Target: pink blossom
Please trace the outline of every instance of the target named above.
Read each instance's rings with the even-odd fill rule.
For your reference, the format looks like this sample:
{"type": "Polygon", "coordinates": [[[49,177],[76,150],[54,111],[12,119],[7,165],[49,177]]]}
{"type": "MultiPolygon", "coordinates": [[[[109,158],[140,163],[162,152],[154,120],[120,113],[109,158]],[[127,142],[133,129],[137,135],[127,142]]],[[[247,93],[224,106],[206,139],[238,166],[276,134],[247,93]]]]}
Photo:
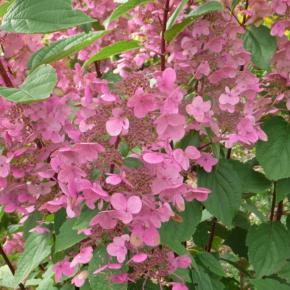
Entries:
{"type": "Polygon", "coordinates": [[[10,171],[10,164],[9,159],[2,155],[0,155],[0,177],[4,178],[8,176],[10,171]]]}
{"type": "Polygon", "coordinates": [[[62,279],[63,274],[64,275],[66,276],[70,276],[74,274],[75,270],[75,268],[71,266],[69,261],[64,260],[56,263],[53,268],[53,272],[55,273],[55,279],[58,284],[62,279]]]}
{"type": "Polygon", "coordinates": [[[163,162],[164,158],[162,154],[161,153],[153,152],[148,152],[143,155],[143,160],[148,163],[151,164],[157,164],[163,162]]]}
{"type": "Polygon", "coordinates": [[[145,93],[143,89],[142,88],[138,88],[135,92],[135,94],[129,99],[127,104],[129,108],[134,108],[134,115],[138,118],[143,118],[150,112],[154,111],[156,108],[155,97],[153,94],[149,93],[145,93]]]}
{"type": "Polygon", "coordinates": [[[123,263],[125,261],[127,253],[128,249],[127,251],[126,242],[130,241],[129,240],[129,236],[127,235],[123,235],[120,237],[116,237],[114,238],[112,243],[110,243],[107,247],[107,251],[110,256],[116,257],[119,263],[123,263]]]}
{"type": "Polygon", "coordinates": [[[196,161],[206,172],[211,172],[213,167],[218,163],[218,160],[211,155],[213,154],[207,153],[202,153],[201,157],[196,161]]]}
{"type": "Polygon", "coordinates": [[[166,68],[162,73],[161,77],[158,77],[157,80],[157,84],[160,91],[165,93],[170,92],[174,89],[175,85],[176,78],[176,74],[175,70],[171,68],[166,68]]]}
{"type": "Polygon", "coordinates": [[[211,105],[210,101],[203,101],[202,97],[200,96],[198,96],[193,99],[192,103],[186,106],[186,110],[188,114],[192,116],[199,122],[205,122],[206,120],[206,114],[210,111],[211,105]]]}
{"type": "Polygon", "coordinates": [[[220,107],[221,109],[230,113],[233,113],[235,110],[235,105],[239,103],[240,99],[238,93],[234,90],[230,90],[227,86],[225,89],[226,93],[222,94],[219,98],[220,107]]]}
{"type": "Polygon", "coordinates": [[[122,193],[114,193],[111,198],[111,203],[113,208],[118,212],[119,216],[119,219],[124,222],[123,223],[127,224],[131,222],[134,214],[138,214],[141,211],[142,207],[142,200],[137,196],[131,196],[127,199],[122,193]]]}
{"type": "Polygon", "coordinates": [[[185,285],[181,283],[174,283],[176,282],[172,283],[172,290],[188,290],[188,287],[185,285]]]}
{"type": "Polygon", "coordinates": [[[145,253],[140,253],[135,255],[130,259],[135,263],[141,263],[145,261],[148,257],[149,256],[145,253]]]}
{"type": "Polygon", "coordinates": [[[117,136],[121,134],[121,133],[125,133],[129,128],[129,121],[126,117],[122,117],[122,113],[123,113],[122,109],[118,108],[114,108],[112,112],[113,116],[106,122],[106,129],[109,135],[113,136],[117,136]]]}
{"type": "Polygon", "coordinates": [[[72,284],[73,284],[77,287],[82,287],[84,285],[87,278],[89,274],[89,272],[85,270],[83,271],[82,271],[75,276],[72,280],[72,284]]]}
{"type": "Polygon", "coordinates": [[[81,248],[80,252],[74,257],[71,263],[71,267],[74,267],[79,264],[88,264],[91,259],[93,255],[93,248],[91,247],[83,247],[85,248],[81,248]]]}

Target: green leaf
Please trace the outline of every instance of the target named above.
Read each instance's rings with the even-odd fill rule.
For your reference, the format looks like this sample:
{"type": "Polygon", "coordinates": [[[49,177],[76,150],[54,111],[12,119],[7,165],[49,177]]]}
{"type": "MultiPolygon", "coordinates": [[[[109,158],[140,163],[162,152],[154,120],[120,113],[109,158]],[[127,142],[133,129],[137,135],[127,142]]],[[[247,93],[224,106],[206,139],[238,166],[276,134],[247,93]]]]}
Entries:
{"type": "Polygon", "coordinates": [[[190,239],[194,233],[195,230],[201,219],[202,208],[200,204],[196,202],[192,202],[190,203],[186,203],[186,208],[184,212],[178,213],[180,222],[178,222],[171,220],[168,222],[163,224],[160,230],[161,244],[169,246],[172,250],[176,251],[182,251],[182,248],[180,248],[182,242],[190,239]]]}
{"type": "Polygon", "coordinates": [[[173,25],[170,30],[169,28],[165,33],[165,39],[169,42],[173,41],[184,29],[190,25],[199,17],[207,14],[212,12],[219,11],[223,10],[223,5],[219,2],[215,1],[211,1],[201,5],[196,9],[192,11],[188,14],[187,18],[180,23],[173,25]]]}
{"type": "Polygon", "coordinates": [[[235,227],[237,228],[232,229],[226,239],[224,243],[230,247],[233,251],[236,254],[240,257],[247,257],[248,253],[248,248],[246,245],[247,230],[244,229],[239,227],[235,227]]]}
{"type": "Polygon", "coordinates": [[[9,268],[7,265],[3,265],[5,266],[0,267],[0,289],[13,289],[17,288],[17,284],[14,277],[9,268]],[[1,288],[2,287],[4,288],[1,288]]]}
{"type": "Polygon", "coordinates": [[[24,251],[20,257],[15,275],[15,279],[17,284],[22,283],[36,267],[37,267],[50,255],[51,251],[50,238],[52,237],[48,234],[31,233],[28,238],[25,242],[24,251]]]}
{"type": "Polygon", "coordinates": [[[276,51],[277,47],[276,38],[270,35],[270,29],[263,25],[256,27],[255,25],[251,25],[244,36],[244,45],[245,49],[252,53],[252,60],[255,65],[259,68],[264,70],[268,69],[272,58],[276,51]]]}
{"type": "Polygon", "coordinates": [[[241,1],[239,0],[232,0],[231,7],[231,11],[233,11],[239,3],[241,1]]]}
{"type": "Polygon", "coordinates": [[[108,255],[104,246],[101,246],[94,251],[94,255],[89,265],[88,269],[89,273],[89,277],[88,277],[90,285],[92,289],[117,290],[127,290],[127,283],[121,284],[116,284],[111,282],[110,280],[110,276],[112,273],[116,274],[119,272],[115,270],[113,272],[110,270],[105,270],[97,274],[93,274],[96,270],[107,264],[108,264],[108,255]]]}
{"type": "Polygon", "coordinates": [[[126,41],[120,41],[108,46],[106,46],[84,63],[83,67],[87,67],[88,66],[92,63],[96,61],[102,60],[125,52],[137,49],[141,47],[138,41],[133,40],[129,41],[130,40],[126,41]]]}
{"type": "Polygon", "coordinates": [[[279,202],[283,200],[289,193],[290,195],[290,178],[284,178],[286,179],[281,179],[276,182],[276,201],[279,202]]]}
{"type": "Polygon", "coordinates": [[[208,211],[211,213],[227,225],[231,225],[232,220],[240,206],[241,201],[242,189],[242,185],[239,176],[235,170],[233,165],[230,160],[222,159],[214,169],[211,173],[207,173],[202,170],[198,170],[198,182],[199,186],[206,187],[212,190],[207,201],[204,203],[208,211]]]}
{"type": "Polygon", "coordinates": [[[245,193],[260,193],[265,191],[271,187],[271,182],[261,173],[254,170],[245,164],[240,162],[236,160],[231,160],[232,163],[241,180],[244,194],[245,193]]]}
{"type": "Polygon", "coordinates": [[[272,279],[268,278],[264,278],[266,279],[259,279],[253,280],[253,283],[255,287],[255,290],[275,290],[273,289],[282,290],[290,290],[290,286],[282,283],[277,280],[272,279]]]}
{"type": "Polygon", "coordinates": [[[221,265],[216,257],[210,253],[206,252],[201,252],[196,255],[197,260],[209,271],[215,274],[215,275],[223,277],[225,274],[223,269],[221,265]]]}
{"type": "Polygon", "coordinates": [[[63,251],[73,246],[79,242],[85,239],[87,237],[83,234],[78,234],[77,230],[74,230],[73,227],[76,221],[76,219],[67,219],[62,225],[59,230],[59,234],[56,235],[55,249],[55,253],[63,251]]]}
{"type": "Polygon", "coordinates": [[[42,215],[38,212],[33,212],[35,213],[30,214],[28,218],[25,222],[23,226],[23,230],[24,240],[26,240],[30,234],[30,232],[28,232],[39,224],[37,223],[42,217],[42,215]]]}
{"type": "Polygon", "coordinates": [[[281,223],[277,222],[267,223],[261,224],[257,226],[255,225],[250,228],[247,238],[247,245],[249,249],[248,253],[250,262],[253,266],[256,272],[258,278],[259,278],[265,275],[270,275],[279,271],[280,268],[285,264],[285,260],[290,257],[290,246],[287,231],[281,223]]]}
{"type": "Polygon", "coordinates": [[[75,290],[75,287],[72,285],[67,285],[63,286],[60,290],[75,290]]]}
{"type": "Polygon", "coordinates": [[[46,0],[16,0],[4,16],[2,23],[2,30],[7,32],[26,33],[48,33],[65,29],[87,23],[96,21],[80,11],[72,9],[70,0],[52,0],[48,1],[46,0]]]}
{"type": "Polygon", "coordinates": [[[195,290],[215,290],[212,284],[210,277],[202,268],[203,267],[198,266],[198,267],[193,269],[192,272],[192,276],[193,284],[196,285],[195,290]]]}
{"type": "Polygon", "coordinates": [[[175,148],[180,148],[185,149],[189,146],[195,146],[195,147],[199,146],[200,142],[199,138],[199,134],[195,131],[192,130],[188,132],[180,141],[176,143],[175,148]]]}
{"type": "Polygon", "coordinates": [[[129,157],[125,158],[123,162],[125,166],[131,168],[135,168],[135,169],[139,168],[143,166],[143,162],[140,159],[132,157],[129,157]]]}
{"type": "Polygon", "coordinates": [[[10,88],[0,87],[0,96],[1,96],[12,102],[19,103],[28,103],[45,100],[49,97],[53,90],[57,82],[57,78],[55,70],[49,65],[42,65],[32,72],[28,76],[23,83],[19,88],[10,88]]]}
{"type": "Polygon", "coordinates": [[[167,22],[166,30],[167,28],[167,30],[171,29],[174,24],[175,24],[176,20],[186,4],[188,3],[188,0],[182,0],[170,17],[167,22]]]}
{"type": "MultiPolygon", "coordinates": [[[[144,284],[144,280],[140,280],[136,283],[132,284],[133,283],[128,284],[128,290],[135,290],[139,289],[150,290],[160,290],[160,286],[158,284],[154,284],[148,279],[144,284]],[[145,285],[144,289],[143,286],[144,285],[145,285]]],[[[168,289],[163,287],[164,290],[166,289],[168,289]]]]}
{"type": "Polygon", "coordinates": [[[30,59],[28,65],[29,69],[34,69],[38,66],[42,64],[46,64],[54,62],[58,60],[66,57],[83,49],[87,47],[93,43],[98,39],[110,32],[111,31],[96,31],[98,32],[83,33],[79,34],[54,42],[43,48],[34,53],[30,59]]]}
{"type": "Polygon", "coordinates": [[[124,140],[121,140],[118,146],[118,150],[123,157],[126,157],[128,154],[130,150],[128,143],[124,140]]]}
{"type": "Polygon", "coordinates": [[[256,157],[260,164],[263,168],[267,177],[272,180],[277,180],[290,177],[290,128],[289,124],[281,117],[272,117],[271,119],[267,120],[264,124],[263,128],[266,133],[268,137],[268,141],[265,142],[261,141],[258,142],[256,148],[256,157]]]}
{"type": "Polygon", "coordinates": [[[276,274],[280,277],[284,279],[289,283],[290,283],[290,263],[288,260],[287,262],[280,270],[280,271],[276,274]]]}
{"type": "Polygon", "coordinates": [[[103,22],[103,25],[107,28],[110,23],[115,20],[116,20],[125,15],[130,11],[136,7],[140,5],[145,4],[154,0],[128,0],[128,1],[120,5],[116,8],[114,10],[110,16],[103,22]]]}
{"type": "Polygon", "coordinates": [[[75,221],[73,225],[73,230],[79,230],[83,229],[88,228],[89,225],[91,220],[96,216],[99,211],[97,208],[93,210],[85,207],[82,211],[80,216],[79,217],[75,219],[75,221]]]}
{"type": "Polygon", "coordinates": [[[3,17],[9,8],[13,3],[15,0],[8,0],[0,6],[0,17],[3,17]]]}

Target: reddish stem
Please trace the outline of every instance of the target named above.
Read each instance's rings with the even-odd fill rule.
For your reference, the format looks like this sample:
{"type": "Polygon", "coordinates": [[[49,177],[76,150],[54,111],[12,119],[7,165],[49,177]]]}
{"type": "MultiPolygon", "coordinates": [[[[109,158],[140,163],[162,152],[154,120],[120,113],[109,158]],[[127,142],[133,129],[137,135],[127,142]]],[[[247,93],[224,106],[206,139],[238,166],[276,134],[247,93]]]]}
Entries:
{"type": "Polygon", "coordinates": [[[13,88],[13,84],[9,76],[6,71],[4,66],[1,60],[0,61],[0,74],[6,86],[11,88],[12,86],[13,88]]]}
{"type": "Polygon", "coordinates": [[[166,0],[166,1],[164,9],[162,26],[161,41],[161,71],[164,71],[166,67],[166,44],[165,35],[168,18],[170,9],[170,0],[166,0]]]}

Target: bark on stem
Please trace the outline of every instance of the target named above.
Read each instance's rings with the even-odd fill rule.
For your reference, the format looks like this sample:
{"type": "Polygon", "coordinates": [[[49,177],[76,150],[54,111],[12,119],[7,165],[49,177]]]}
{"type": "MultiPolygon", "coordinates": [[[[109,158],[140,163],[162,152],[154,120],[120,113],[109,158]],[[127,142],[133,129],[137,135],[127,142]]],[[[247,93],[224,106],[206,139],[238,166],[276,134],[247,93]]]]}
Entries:
{"type": "Polygon", "coordinates": [[[9,76],[6,71],[4,66],[1,60],[0,61],[0,74],[4,82],[7,87],[13,87],[13,84],[9,76]]]}
{"type": "Polygon", "coordinates": [[[170,9],[170,0],[166,0],[164,9],[162,26],[161,41],[161,64],[160,62],[161,67],[161,71],[164,71],[166,67],[166,44],[165,35],[168,18],[170,9]]]}

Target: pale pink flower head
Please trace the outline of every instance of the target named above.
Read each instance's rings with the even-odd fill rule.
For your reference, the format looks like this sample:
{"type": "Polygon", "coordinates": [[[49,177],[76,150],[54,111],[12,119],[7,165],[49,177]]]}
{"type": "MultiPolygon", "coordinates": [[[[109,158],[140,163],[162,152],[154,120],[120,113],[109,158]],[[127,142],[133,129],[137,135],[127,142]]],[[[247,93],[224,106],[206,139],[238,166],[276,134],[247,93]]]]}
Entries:
{"type": "Polygon", "coordinates": [[[121,263],[122,263],[125,261],[128,249],[127,251],[126,243],[129,241],[129,235],[125,234],[120,237],[116,237],[114,238],[112,243],[110,243],[107,247],[107,252],[110,256],[115,257],[116,257],[118,262],[121,263]]]}
{"type": "Polygon", "coordinates": [[[72,284],[79,288],[83,286],[84,285],[87,278],[89,274],[89,272],[85,270],[81,272],[76,275],[72,280],[72,284]]]}
{"type": "Polygon", "coordinates": [[[129,119],[123,116],[122,117],[123,111],[121,108],[115,108],[114,110],[113,108],[112,115],[113,115],[106,123],[106,129],[109,135],[112,136],[117,136],[121,134],[122,133],[127,133],[127,132],[129,128],[129,119]]]}
{"type": "Polygon", "coordinates": [[[225,89],[225,93],[220,95],[219,100],[219,105],[221,109],[221,110],[226,111],[230,113],[234,113],[235,109],[235,105],[239,103],[240,100],[239,95],[235,90],[230,90],[229,87],[226,87],[225,89]]]}
{"type": "Polygon", "coordinates": [[[65,260],[56,263],[53,268],[53,272],[55,273],[55,280],[58,284],[62,279],[63,274],[64,275],[66,276],[70,276],[74,274],[75,270],[75,268],[71,266],[69,261],[65,260]]]}
{"type": "Polygon", "coordinates": [[[202,97],[200,96],[198,96],[193,99],[192,103],[187,105],[186,108],[187,113],[195,118],[195,120],[202,123],[207,121],[206,114],[210,111],[211,107],[211,102],[209,101],[204,101],[202,97]]]}
{"type": "Polygon", "coordinates": [[[130,223],[133,219],[133,214],[137,214],[141,211],[142,207],[142,200],[137,196],[131,196],[127,199],[122,193],[114,193],[111,198],[111,204],[114,209],[118,212],[119,219],[125,224],[126,224],[130,223]]]}
{"type": "Polygon", "coordinates": [[[143,89],[142,88],[138,88],[135,92],[135,94],[129,99],[127,104],[129,108],[134,108],[134,115],[138,118],[140,119],[145,117],[148,113],[154,111],[156,108],[155,96],[151,93],[145,93],[143,89]]]}
{"type": "Polygon", "coordinates": [[[79,264],[85,264],[90,263],[88,262],[92,259],[93,253],[93,248],[89,246],[90,247],[87,247],[81,248],[80,252],[74,257],[71,263],[71,267],[74,267],[79,264]]]}
{"type": "Polygon", "coordinates": [[[209,153],[202,153],[201,157],[196,161],[207,173],[211,172],[213,168],[218,162],[219,161],[215,158],[209,153]]]}
{"type": "Polygon", "coordinates": [[[166,93],[170,92],[175,88],[176,74],[175,70],[171,68],[166,68],[162,73],[161,77],[158,77],[157,80],[157,85],[160,91],[166,93]]]}
{"type": "Polygon", "coordinates": [[[9,175],[10,171],[10,160],[6,157],[2,155],[0,155],[0,177],[5,178],[9,175]]]}

